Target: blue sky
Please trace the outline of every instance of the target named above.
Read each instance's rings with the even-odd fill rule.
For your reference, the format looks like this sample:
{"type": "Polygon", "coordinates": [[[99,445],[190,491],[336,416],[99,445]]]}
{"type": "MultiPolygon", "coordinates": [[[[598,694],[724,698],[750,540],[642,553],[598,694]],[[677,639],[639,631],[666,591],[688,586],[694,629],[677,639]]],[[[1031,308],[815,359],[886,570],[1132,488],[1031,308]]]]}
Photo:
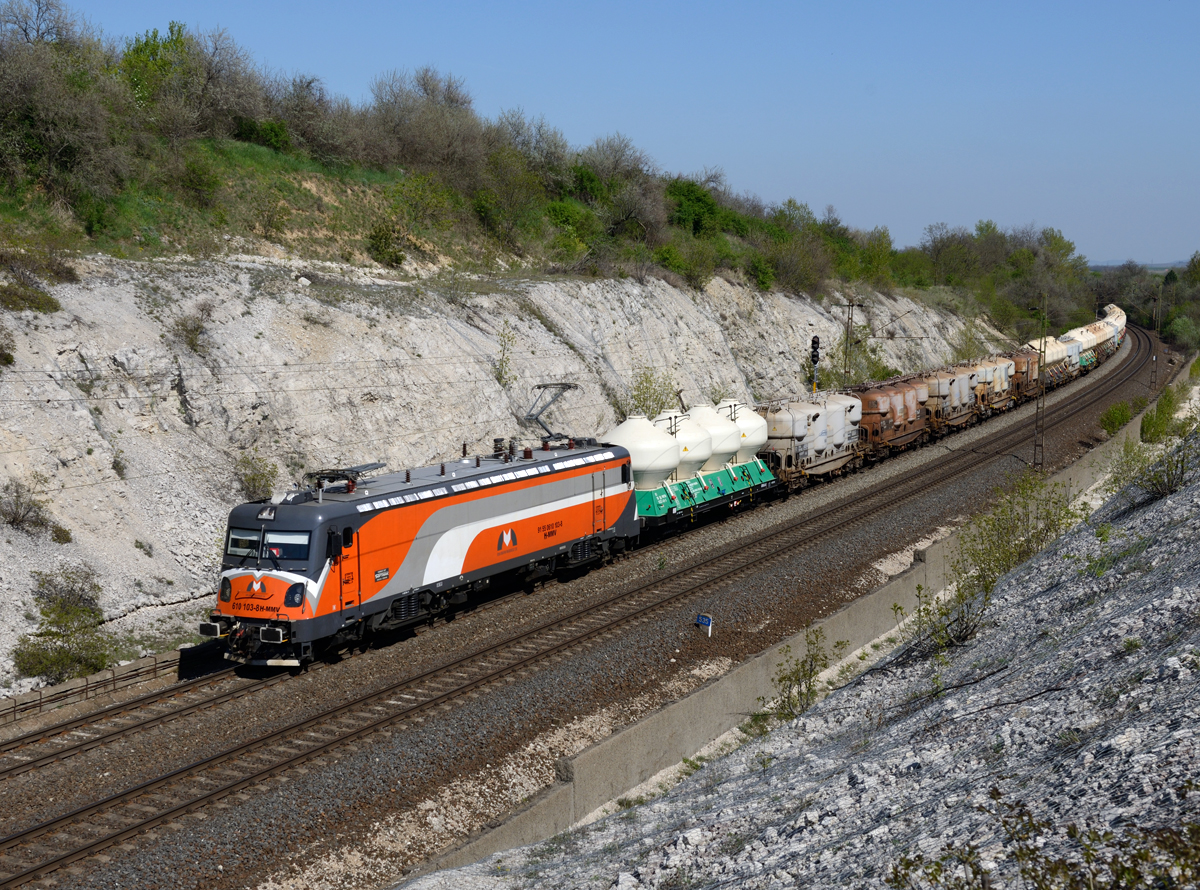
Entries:
{"type": "Polygon", "coordinates": [[[898,245],[916,244],[929,222],[971,226],[983,217],[1007,226],[1033,223],[1060,228],[1091,261],[1181,261],[1200,249],[1200,2],[1041,3],[563,3],[404,2],[339,4],[309,0],[93,0],[74,5],[109,36],[127,36],[177,19],[200,30],[224,26],[265,68],[317,74],[333,92],[365,100],[374,74],[429,65],[464,78],[480,112],[489,117],[514,106],[545,117],[577,145],[617,130],[629,136],[665,170],[682,173],[720,166],[733,187],[775,202],[794,196],[819,213],[832,203],[846,223],[863,229],[886,224],[898,245]]]}

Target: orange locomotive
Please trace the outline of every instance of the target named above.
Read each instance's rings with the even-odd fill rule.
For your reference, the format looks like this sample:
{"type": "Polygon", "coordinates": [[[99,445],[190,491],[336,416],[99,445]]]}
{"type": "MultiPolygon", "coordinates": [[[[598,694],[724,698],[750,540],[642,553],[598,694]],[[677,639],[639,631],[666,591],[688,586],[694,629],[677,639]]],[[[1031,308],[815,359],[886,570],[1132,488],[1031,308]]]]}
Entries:
{"type": "Polygon", "coordinates": [[[312,487],[266,501],[244,504],[231,510],[217,605],[199,631],[202,635],[227,639],[226,658],[247,663],[297,666],[315,657],[314,649],[333,640],[359,637],[367,630],[402,626],[435,617],[507,571],[531,581],[564,566],[586,563],[625,548],[639,532],[628,451],[591,440],[564,440],[560,448],[496,454],[365,479],[363,474],[383,467],[377,464],[311,474],[312,487]]]}

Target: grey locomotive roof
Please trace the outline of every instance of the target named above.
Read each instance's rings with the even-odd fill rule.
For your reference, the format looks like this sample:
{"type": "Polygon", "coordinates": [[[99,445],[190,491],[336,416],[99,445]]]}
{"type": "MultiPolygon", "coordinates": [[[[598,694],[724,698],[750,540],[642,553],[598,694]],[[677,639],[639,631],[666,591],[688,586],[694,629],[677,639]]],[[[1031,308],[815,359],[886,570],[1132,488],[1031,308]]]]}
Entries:
{"type": "MultiPolygon", "coordinates": [[[[445,476],[439,464],[360,479],[355,490],[348,493],[341,484],[323,490],[320,504],[314,493],[307,490],[288,492],[280,501],[247,503],[233,509],[229,522],[253,522],[264,507],[276,504],[278,512],[277,520],[300,518],[300,512],[319,511],[323,519],[370,514],[377,510],[483,488],[625,456],[623,447],[607,445],[580,445],[573,449],[562,447],[550,451],[534,450],[531,458],[525,458],[520,451],[507,462],[502,457],[482,456],[478,468],[474,456],[445,462],[445,476]]],[[[313,520],[306,516],[305,525],[313,520]]]]}

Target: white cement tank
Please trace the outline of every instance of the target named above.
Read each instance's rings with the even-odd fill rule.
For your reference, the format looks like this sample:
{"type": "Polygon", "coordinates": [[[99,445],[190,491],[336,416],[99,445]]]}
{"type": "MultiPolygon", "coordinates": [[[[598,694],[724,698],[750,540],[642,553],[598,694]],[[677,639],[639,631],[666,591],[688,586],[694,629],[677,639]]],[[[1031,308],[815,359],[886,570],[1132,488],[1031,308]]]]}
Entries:
{"type": "Polygon", "coordinates": [[[847,412],[846,417],[848,424],[856,426],[862,421],[862,403],[860,399],[854,396],[838,393],[830,395],[827,399],[827,405],[841,405],[845,407],[847,412]]]}
{"type": "Polygon", "coordinates": [[[825,407],[814,403],[804,402],[789,402],[787,408],[796,417],[806,419],[807,428],[803,438],[804,444],[808,447],[810,455],[816,452],[821,452],[825,450],[827,441],[827,428],[825,420],[825,407]]]}
{"type": "Polygon", "coordinates": [[[741,432],[740,443],[735,459],[739,464],[753,459],[766,443],[768,436],[766,421],[750,407],[733,399],[726,399],[719,403],[716,409],[718,413],[729,418],[738,426],[741,432]]]}
{"type": "Polygon", "coordinates": [[[783,440],[798,439],[803,440],[807,434],[808,423],[806,415],[794,413],[788,406],[782,406],[769,410],[766,415],[769,441],[776,439],[783,440]]]}
{"type": "Polygon", "coordinates": [[[655,426],[643,415],[634,415],[606,434],[602,440],[607,443],[620,446],[628,450],[631,456],[631,468],[635,487],[643,490],[656,488],[676,471],[680,463],[680,444],[675,438],[655,426]]]}
{"type": "Polygon", "coordinates": [[[691,478],[712,455],[712,442],[710,434],[686,414],[673,410],[664,412],[653,420],[654,426],[663,430],[674,437],[680,444],[680,460],[675,476],[679,479],[691,478]]]}
{"type": "Polygon", "coordinates": [[[741,430],[736,423],[723,416],[710,406],[702,405],[690,408],[688,412],[692,420],[705,429],[711,436],[713,453],[701,468],[705,471],[721,470],[737,453],[741,443],[741,430]]]}
{"type": "Polygon", "coordinates": [[[835,393],[826,400],[826,409],[830,416],[839,415],[839,423],[827,423],[826,429],[835,431],[832,444],[835,448],[846,444],[847,439],[858,441],[858,423],[863,420],[863,402],[856,398],[835,393]],[[839,439],[836,429],[839,425],[841,429],[841,434],[839,439]]]}
{"type": "Polygon", "coordinates": [[[977,379],[977,375],[973,371],[964,369],[955,375],[958,399],[957,406],[962,407],[968,406],[974,404],[974,385],[977,379]]]}

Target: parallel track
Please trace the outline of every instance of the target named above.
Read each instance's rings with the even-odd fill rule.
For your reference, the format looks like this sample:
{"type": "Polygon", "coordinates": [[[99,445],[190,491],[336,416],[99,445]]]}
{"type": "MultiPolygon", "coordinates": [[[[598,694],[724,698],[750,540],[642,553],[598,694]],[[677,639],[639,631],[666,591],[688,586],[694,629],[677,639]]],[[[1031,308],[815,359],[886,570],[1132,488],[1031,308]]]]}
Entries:
{"type": "MultiPolygon", "coordinates": [[[[1028,429],[1019,427],[985,441],[989,451],[963,450],[928,469],[887,481],[779,527],[756,540],[700,560],[660,580],[628,586],[604,600],[442,666],[321,713],[0,840],[0,887],[15,887],[89,856],[327,753],[345,743],[390,727],[401,727],[466,695],[514,675],[528,672],[590,640],[706,590],[719,589],[782,560],[789,559],[829,537],[868,522],[937,486],[1009,456],[1013,447],[1028,441],[1028,429]]],[[[1096,387],[1049,410],[1046,427],[1053,428],[1105,398],[1136,376],[1150,359],[1152,342],[1146,332],[1130,327],[1135,344],[1128,362],[1096,387]]],[[[109,732],[108,740],[144,727],[109,732]]],[[[98,737],[80,743],[90,747],[105,743],[98,737]]],[[[23,771],[11,766],[0,778],[23,771]]],[[[41,758],[47,762],[61,758],[61,753],[41,758]]],[[[151,718],[160,723],[174,714],[151,718]]],[[[223,693],[228,698],[251,691],[223,693]]],[[[195,702],[185,712],[205,706],[195,702]]]]}

